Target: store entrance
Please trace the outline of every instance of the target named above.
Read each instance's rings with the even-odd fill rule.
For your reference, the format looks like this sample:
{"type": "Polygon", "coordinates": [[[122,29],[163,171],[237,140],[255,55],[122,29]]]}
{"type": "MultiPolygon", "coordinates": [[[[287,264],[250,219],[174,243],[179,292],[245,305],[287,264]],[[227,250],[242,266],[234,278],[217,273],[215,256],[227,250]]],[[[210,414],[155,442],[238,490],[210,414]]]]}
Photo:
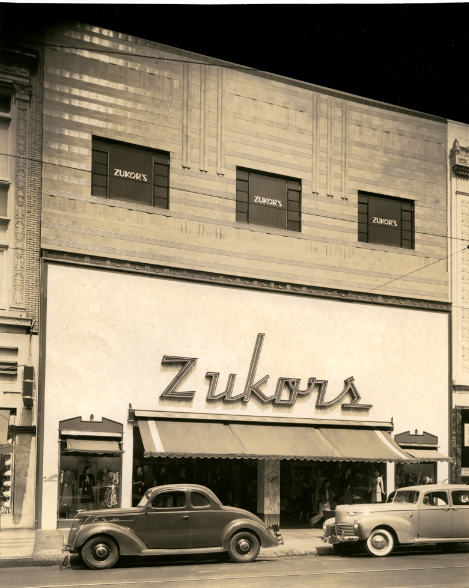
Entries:
{"type": "MultiPolygon", "coordinates": [[[[370,503],[374,501],[386,501],[386,494],[376,493],[376,487],[381,485],[378,478],[382,478],[382,485],[384,492],[386,488],[386,464],[382,463],[358,462],[329,462],[282,460],[280,476],[280,528],[305,528],[310,526],[309,520],[319,513],[321,506],[321,499],[325,498],[324,489],[329,480],[328,491],[330,510],[334,510],[337,504],[349,504],[370,503]]],[[[317,525],[322,524],[324,517],[320,517],[317,525]]]]}

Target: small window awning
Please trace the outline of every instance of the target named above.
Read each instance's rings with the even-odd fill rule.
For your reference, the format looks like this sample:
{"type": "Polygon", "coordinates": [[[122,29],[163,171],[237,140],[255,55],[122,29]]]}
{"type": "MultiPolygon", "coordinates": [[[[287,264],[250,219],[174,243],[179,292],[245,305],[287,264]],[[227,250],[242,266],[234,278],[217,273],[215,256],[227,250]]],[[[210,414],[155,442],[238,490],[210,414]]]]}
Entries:
{"type": "Polygon", "coordinates": [[[440,461],[451,462],[453,458],[446,456],[435,449],[406,448],[408,449],[404,450],[413,457],[420,462],[427,462],[440,461]]]}
{"type": "Polygon", "coordinates": [[[8,438],[8,431],[10,416],[10,410],[6,409],[0,409],[0,447],[7,444],[8,438]]]}
{"type": "Polygon", "coordinates": [[[415,458],[411,457],[394,442],[388,433],[376,429],[342,428],[334,428],[294,425],[231,423],[143,419],[137,421],[142,439],[145,457],[202,457],[266,459],[280,459],[336,461],[415,462],[415,458]]]}
{"type": "Polygon", "coordinates": [[[98,440],[70,439],[66,439],[67,446],[65,451],[70,452],[93,453],[122,453],[118,441],[98,440]]]}
{"type": "Polygon", "coordinates": [[[4,445],[0,445],[0,455],[7,455],[13,453],[13,445],[11,444],[6,444],[4,445]]]}

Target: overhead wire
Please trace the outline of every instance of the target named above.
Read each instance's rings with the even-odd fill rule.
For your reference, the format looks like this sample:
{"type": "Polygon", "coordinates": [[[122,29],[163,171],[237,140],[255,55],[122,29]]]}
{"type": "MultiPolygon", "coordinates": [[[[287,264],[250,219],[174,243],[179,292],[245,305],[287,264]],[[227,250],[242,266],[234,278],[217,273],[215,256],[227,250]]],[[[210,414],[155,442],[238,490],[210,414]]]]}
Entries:
{"type": "MultiPolygon", "coordinates": [[[[89,173],[93,173],[89,170],[86,170],[82,168],[73,166],[69,166],[61,164],[28,157],[26,157],[13,154],[0,153],[0,156],[5,156],[15,158],[23,159],[37,163],[44,164],[77,171],[83,171],[89,173]]],[[[302,210],[302,214],[335,220],[351,223],[358,225],[359,221],[351,219],[344,219],[344,218],[321,214],[308,211],[302,210]]],[[[439,237],[445,239],[459,240],[469,242],[469,238],[467,239],[456,237],[451,237],[446,235],[431,233],[424,231],[415,230],[414,233],[425,235],[439,237]]],[[[387,226],[387,230],[400,230],[387,226]]],[[[224,199],[220,195],[215,197],[224,199]]],[[[336,227],[331,226],[333,230],[336,227]]],[[[324,228],[328,228],[327,224],[324,228]]]]}

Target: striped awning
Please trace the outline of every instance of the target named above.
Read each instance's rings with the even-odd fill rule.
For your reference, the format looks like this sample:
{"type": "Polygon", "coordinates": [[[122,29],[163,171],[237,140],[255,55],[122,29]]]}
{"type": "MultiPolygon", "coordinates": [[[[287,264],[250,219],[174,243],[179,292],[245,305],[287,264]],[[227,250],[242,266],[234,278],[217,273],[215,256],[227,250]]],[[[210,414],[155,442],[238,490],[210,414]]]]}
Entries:
{"type": "Polygon", "coordinates": [[[435,449],[406,448],[408,449],[404,450],[409,454],[415,458],[420,462],[430,462],[437,461],[448,462],[452,462],[452,458],[446,456],[435,449]]]}
{"type": "Polygon", "coordinates": [[[138,423],[144,448],[144,457],[186,457],[312,460],[327,461],[416,462],[416,458],[412,457],[398,446],[388,433],[375,429],[324,427],[293,425],[234,423],[224,423],[209,421],[202,422],[155,419],[140,419],[138,423]]]}

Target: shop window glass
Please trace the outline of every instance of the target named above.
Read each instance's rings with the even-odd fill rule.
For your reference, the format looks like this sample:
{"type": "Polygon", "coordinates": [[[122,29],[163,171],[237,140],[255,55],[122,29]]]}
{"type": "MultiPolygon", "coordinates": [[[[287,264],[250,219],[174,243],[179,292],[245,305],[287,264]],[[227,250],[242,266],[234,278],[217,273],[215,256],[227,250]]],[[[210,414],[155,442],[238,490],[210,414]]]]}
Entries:
{"type": "Polygon", "coordinates": [[[0,514],[12,514],[13,512],[12,506],[13,502],[13,467],[12,463],[13,459],[13,453],[4,454],[0,453],[0,514]]]}
{"type": "Polygon", "coordinates": [[[156,509],[175,508],[180,508],[185,507],[186,503],[185,492],[176,491],[174,492],[167,492],[162,494],[158,494],[152,501],[152,508],[156,509]]]}
{"type": "Polygon", "coordinates": [[[396,464],[396,472],[395,485],[396,489],[401,488],[423,484],[432,484],[436,483],[436,477],[437,467],[436,462],[426,462],[428,463],[414,464],[404,464],[400,463],[396,464]]]}
{"type": "Polygon", "coordinates": [[[92,195],[117,200],[132,202],[165,209],[169,208],[169,153],[156,151],[133,145],[93,137],[92,146],[92,195]]]}
{"type": "Polygon", "coordinates": [[[301,232],[301,180],[237,168],[236,183],[236,221],[301,232]]]}
{"type": "Polygon", "coordinates": [[[413,249],[415,241],[414,218],[414,203],[411,201],[363,192],[359,192],[358,197],[358,241],[363,242],[380,244],[395,247],[413,249]]]}
{"type": "Polygon", "coordinates": [[[9,174],[9,158],[8,154],[10,151],[10,119],[4,120],[0,120],[0,146],[1,144],[0,153],[0,180],[4,180],[8,181],[10,179],[9,174]]]}
{"type": "Polygon", "coordinates": [[[193,507],[204,507],[209,505],[210,503],[206,496],[198,492],[192,492],[191,495],[191,503],[193,507]]]}
{"type": "MultiPolygon", "coordinates": [[[[121,460],[120,455],[108,455],[61,451],[60,459],[58,509],[58,519],[72,519],[78,510],[87,510],[113,508],[119,507],[121,502],[120,492],[121,476],[121,460]]],[[[61,441],[62,449],[65,449],[65,443],[61,441]]]]}

